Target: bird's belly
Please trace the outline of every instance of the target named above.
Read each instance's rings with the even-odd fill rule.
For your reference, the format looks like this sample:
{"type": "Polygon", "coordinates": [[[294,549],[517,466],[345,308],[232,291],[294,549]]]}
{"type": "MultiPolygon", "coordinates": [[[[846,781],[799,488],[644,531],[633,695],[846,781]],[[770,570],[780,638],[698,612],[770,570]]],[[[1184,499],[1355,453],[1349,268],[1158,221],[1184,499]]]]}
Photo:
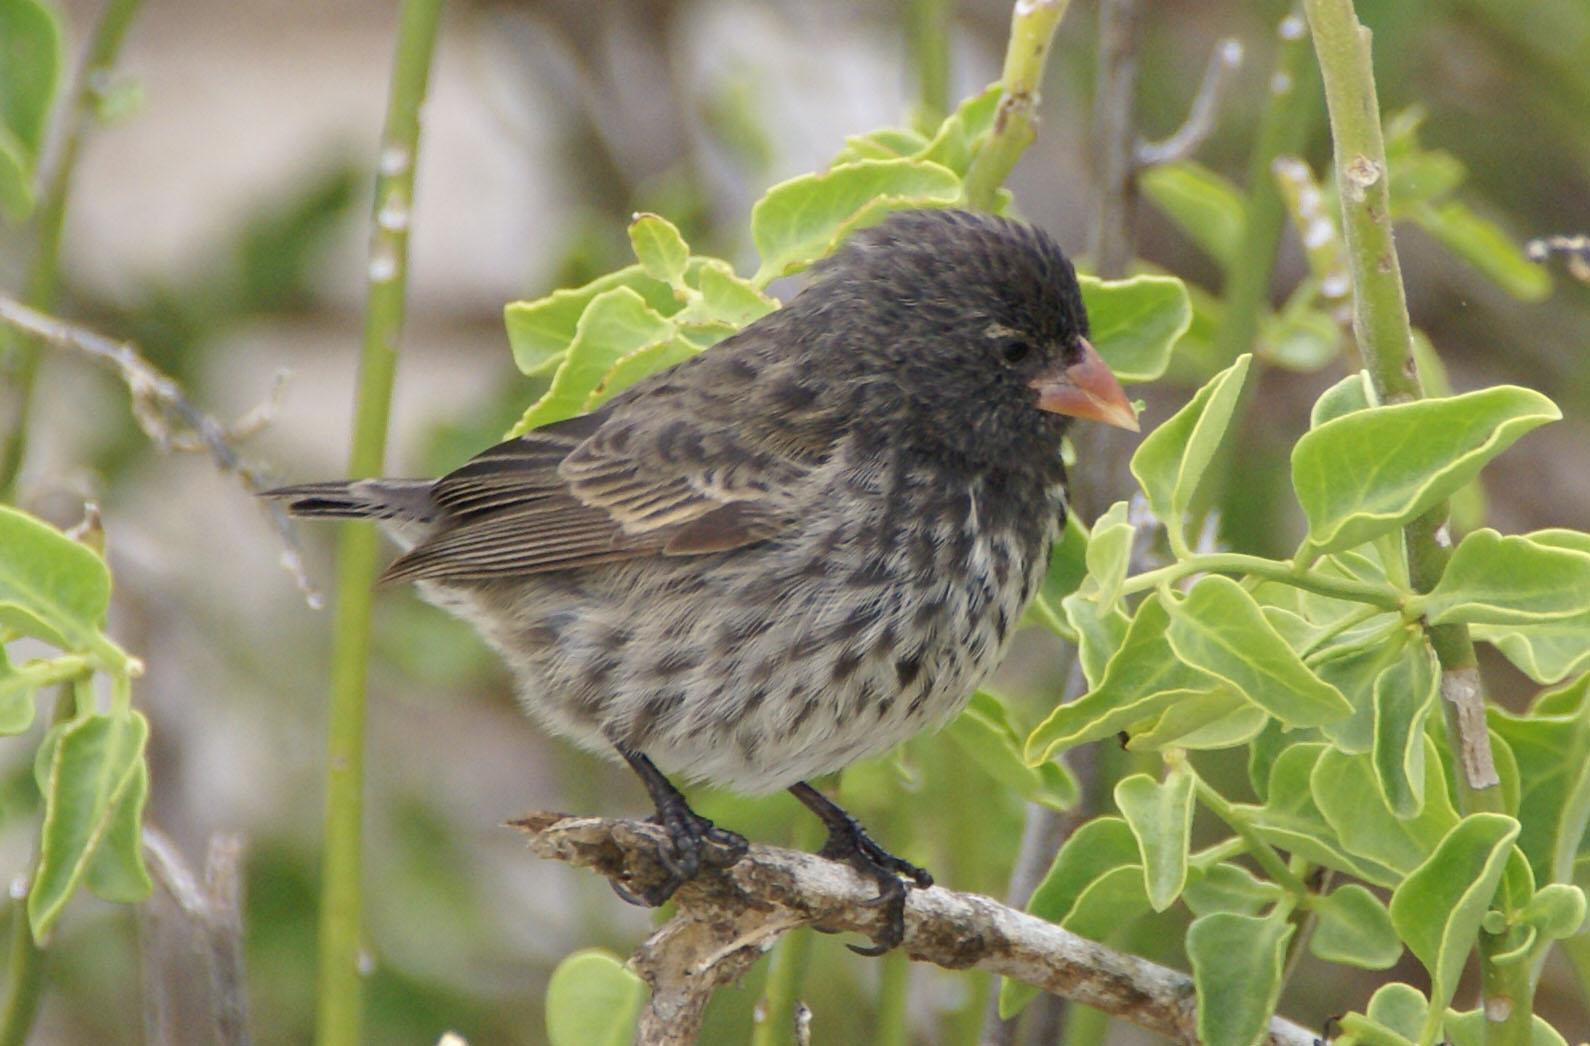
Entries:
{"type": "Polygon", "coordinates": [[[521,589],[513,613],[480,614],[470,601],[490,599],[490,593],[430,597],[478,624],[516,671],[525,707],[549,728],[599,753],[611,754],[616,743],[644,753],[664,771],[753,793],[770,792],[876,754],[952,717],[1001,658],[1010,634],[1041,573],[1042,562],[1002,535],[985,534],[931,556],[902,547],[884,560],[859,561],[828,548],[825,556],[792,556],[782,570],[729,553],[709,566],[693,556],[639,573],[623,566],[547,578],[546,584],[521,589]]]}

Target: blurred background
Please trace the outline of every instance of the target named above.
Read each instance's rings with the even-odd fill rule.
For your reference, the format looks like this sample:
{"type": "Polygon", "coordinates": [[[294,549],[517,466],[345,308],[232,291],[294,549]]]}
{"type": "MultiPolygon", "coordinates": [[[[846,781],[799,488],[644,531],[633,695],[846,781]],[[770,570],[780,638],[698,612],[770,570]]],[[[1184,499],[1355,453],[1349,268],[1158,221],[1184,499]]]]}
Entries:
{"type": "MultiPolygon", "coordinates": [[[[874,0],[545,0],[449,5],[426,109],[411,255],[410,309],[393,413],[389,474],[436,474],[492,443],[540,389],[513,369],[501,323],[503,303],[582,281],[629,260],[625,222],[642,208],[669,216],[696,248],[751,268],[747,210],[770,183],[823,166],[850,134],[904,121],[914,101],[898,4],[874,0]]],[[[273,422],[243,449],[249,460],[283,482],[343,474],[361,320],[367,213],[395,28],[395,3],[364,0],[149,0],[131,27],[118,70],[131,111],[87,135],[67,215],[61,314],[137,345],[216,417],[238,417],[268,398],[277,373],[291,372],[273,422]]],[[[248,981],[256,1041],[293,1044],[310,1038],[329,613],[313,611],[278,562],[283,547],[254,500],[202,456],[159,454],[136,428],[119,380],[80,358],[45,355],[22,490],[24,506],[63,525],[78,520],[85,497],[100,502],[117,592],[109,633],[149,665],[134,698],[152,719],[150,816],[195,864],[215,831],[244,836],[248,981]]],[[[450,1028],[477,1044],[544,1042],[541,1000],[551,967],[574,948],[600,944],[627,955],[653,917],[620,902],[598,878],[532,860],[503,821],[538,808],[629,816],[649,809],[633,777],[541,734],[517,711],[507,675],[466,628],[395,588],[379,595],[367,762],[368,1041],[431,1042],[450,1028]]],[[[1373,30],[1382,107],[1425,106],[1424,144],[1448,150],[1471,171],[1458,196],[1514,239],[1590,231],[1590,13],[1585,0],[1402,0],[1358,5],[1373,30]]],[[[1411,227],[1398,237],[1414,323],[1429,334],[1459,390],[1508,381],[1547,392],[1568,417],[1526,438],[1486,475],[1490,523],[1505,532],[1590,524],[1590,292],[1555,269],[1553,294],[1536,304],[1518,301],[1411,227]]],[[[975,771],[947,757],[944,739],[922,739],[901,756],[846,773],[841,796],[883,839],[954,887],[1003,896],[1023,809],[975,771]]],[[[1145,4],[1140,122],[1150,138],[1177,127],[1218,38],[1235,36],[1248,50],[1198,160],[1242,183],[1285,2],[1145,4]]],[[[81,895],[53,942],[39,1044],[142,1041],[136,914],[81,895]]],[[[1096,3],[1076,0],[1061,29],[1045,88],[1041,132],[1010,181],[1020,211],[1080,253],[1085,240],[1096,3]]],[[[917,1042],[965,1041],[981,1023],[987,982],[974,976],[853,959],[835,938],[815,938],[807,989],[815,1041],[866,1041],[878,977],[909,976],[908,1023],[917,1042]]],[[[1242,434],[1244,481],[1223,507],[1233,538],[1267,554],[1290,549],[1299,532],[1285,480],[1286,453],[1318,392],[1343,374],[1340,364],[1312,373],[1265,370],[1242,434]]],[[[966,0],[954,6],[951,103],[997,79],[1010,13],[1006,2],[966,0]]],[[[37,826],[27,737],[0,742],[0,869],[23,869],[37,826]]],[[[752,802],[714,794],[697,807],[758,840],[813,845],[821,835],[790,798],[752,802]]],[[[1142,258],[1215,291],[1219,270],[1146,204],[1138,226],[1142,258]]],[[[1064,657],[1052,640],[1025,636],[1000,684],[1036,709],[1058,694],[1064,657]]],[[[1363,1004],[1370,987],[1330,969],[1299,978],[1282,1011],[1307,1025],[1363,1004]]],[[[757,998],[766,963],[740,989],[721,991],[707,1041],[734,1041],[757,998]]],[[[1590,1035],[1583,1001],[1547,986],[1541,1009],[1572,1042],[1590,1035]]],[[[330,527],[301,531],[315,583],[330,586],[330,527]]],[[[1278,301],[1307,269],[1290,233],[1274,281],[1278,301]]],[[[1528,683],[1498,660],[1485,666],[1504,701],[1527,701],[1528,683]]],[[[1148,389],[1151,425],[1167,416],[1189,388],[1148,389]]],[[[75,55],[100,5],[68,0],[75,55]]],[[[1323,110],[1314,114],[1307,155],[1317,171],[1327,163],[1323,110]]],[[[16,287],[16,253],[0,244],[0,283],[16,287]]]]}

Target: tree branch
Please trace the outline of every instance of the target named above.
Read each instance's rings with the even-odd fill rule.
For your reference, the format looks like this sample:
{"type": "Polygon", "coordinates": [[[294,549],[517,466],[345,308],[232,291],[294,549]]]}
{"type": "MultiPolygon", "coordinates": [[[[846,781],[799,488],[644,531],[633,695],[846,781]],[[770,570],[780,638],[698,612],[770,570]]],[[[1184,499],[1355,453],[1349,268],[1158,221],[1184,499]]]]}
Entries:
{"type": "MultiPolygon", "coordinates": [[[[653,990],[636,1040],[648,1046],[672,1046],[694,1042],[707,1001],[718,986],[736,980],[784,933],[804,925],[826,933],[852,932],[870,936],[880,930],[885,913],[876,904],[877,886],[845,865],[809,854],[753,844],[746,856],[729,868],[708,867],[676,892],[677,913],[638,948],[630,963],[653,990]]],[[[1179,1042],[1196,1042],[1194,988],[1187,975],[1106,947],[988,898],[936,888],[908,890],[903,947],[910,958],[957,970],[975,968],[1015,979],[1093,1007],[1179,1042]]],[[[579,817],[541,811],[511,823],[526,833],[532,854],[595,870],[635,895],[669,875],[657,855],[667,838],[663,829],[648,822],[579,817]]],[[[1295,1023],[1272,1019],[1268,1041],[1275,1046],[1312,1046],[1315,1036],[1295,1023]]]]}

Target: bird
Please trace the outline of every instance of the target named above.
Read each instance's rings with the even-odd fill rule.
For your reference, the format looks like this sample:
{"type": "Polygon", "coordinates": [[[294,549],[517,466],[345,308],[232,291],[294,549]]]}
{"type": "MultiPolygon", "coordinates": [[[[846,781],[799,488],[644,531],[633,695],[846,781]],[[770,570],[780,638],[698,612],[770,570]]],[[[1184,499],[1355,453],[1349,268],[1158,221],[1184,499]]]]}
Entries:
{"type": "Polygon", "coordinates": [[[645,785],[667,839],[658,855],[668,875],[630,901],[660,905],[717,854],[732,864],[748,843],[693,811],[669,774],[754,795],[786,789],[822,819],[829,833],[820,855],[845,862],[876,882],[886,918],[866,954],[882,954],[902,940],[906,885],[930,887],[931,874],[886,850],[811,781],[953,719],[999,660],[1043,576],[1068,509],[1061,442],[1073,418],[1138,430],[1136,411],[1093,345],[1074,267],[1048,233],[1014,219],[953,209],[902,210],[850,236],[789,302],[695,356],[640,381],[588,412],[506,439],[439,479],[354,479],[267,490],[294,516],[377,519],[403,549],[381,580],[416,583],[422,597],[472,623],[514,672],[522,705],[551,732],[630,766],[645,785]]]}

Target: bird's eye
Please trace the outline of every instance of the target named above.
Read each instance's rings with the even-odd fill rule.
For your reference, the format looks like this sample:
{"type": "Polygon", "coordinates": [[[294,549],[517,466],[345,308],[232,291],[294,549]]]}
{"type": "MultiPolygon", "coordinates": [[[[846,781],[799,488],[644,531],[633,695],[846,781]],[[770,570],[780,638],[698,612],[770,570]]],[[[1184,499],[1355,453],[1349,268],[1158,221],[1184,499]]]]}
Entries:
{"type": "Polygon", "coordinates": [[[1033,348],[1029,342],[1018,340],[1014,340],[1004,344],[1001,351],[1006,362],[1012,364],[1018,364],[1032,354],[1033,348]]]}

